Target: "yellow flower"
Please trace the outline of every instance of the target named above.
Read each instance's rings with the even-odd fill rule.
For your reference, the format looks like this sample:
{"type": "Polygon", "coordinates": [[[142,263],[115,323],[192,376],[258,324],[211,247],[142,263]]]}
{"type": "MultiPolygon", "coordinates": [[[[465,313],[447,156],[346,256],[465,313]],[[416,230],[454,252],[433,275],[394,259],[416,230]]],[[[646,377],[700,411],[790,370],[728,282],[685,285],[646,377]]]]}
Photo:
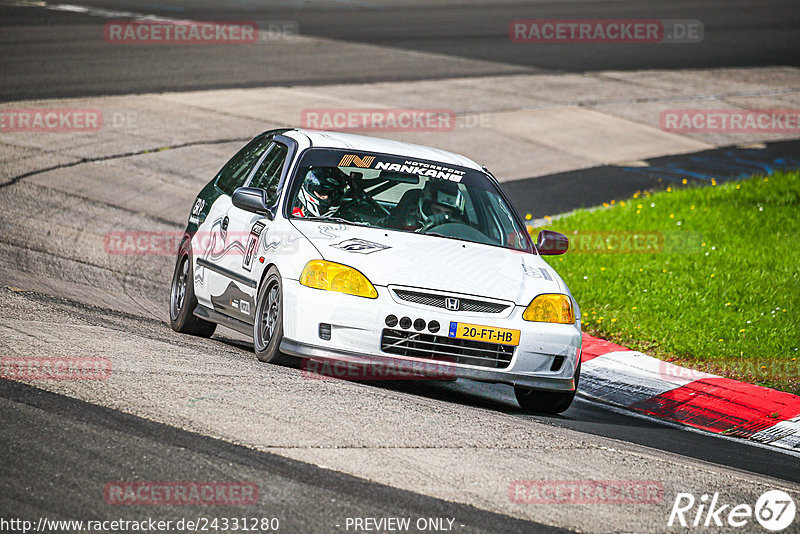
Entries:
{"type": "Polygon", "coordinates": [[[725,340],[722,338],[721,338],[717,341],[722,342],[725,340]]]}
{"type": "Polygon", "coordinates": [[[730,306],[731,304],[732,303],[728,302],[724,305],[726,306],[730,306]]]}
{"type": "Polygon", "coordinates": [[[716,186],[716,180],[712,178],[711,182],[712,186],[716,186]]]}
{"type": "Polygon", "coordinates": [[[611,321],[613,323],[617,321],[617,320],[616,318],[612,318],[611,321]]]}
{"type": "Polygon", "coordinates": [[[706,246],[706,243],[702,243],[701,246],[704,247],[706,246]]]}
{"type": "Polygon", "coordinates": [[[768,181],[768,179],[766,176],[763,181],[766,182],[768,181]]]}
{"type": "Polygon", "coordinates": [[[711,274],[710,276],[711,278],[715,277],[715,274],[711,274]]]}
{"type": "Polygon", "coordinates": [[[735,187],[737,190],[740,189],[740,184],[736,184],[736,187],[735,187]]]}
{"type": "Polygon", "coordinates": [[[610,202],[611,205],[612,203],[612,206],[615,202],[616,201],[612,199],[610,202]]]}
{"type": "Polygon", "coordinates": [[[635,213],[638,214],[640,213],[640,211],[638,208],[635,213]]]}
{"type": "Polygon", "coordinates": [[[609,204],[606,202],[604,202],[603,205],[603,207],[609,207],[609,204]]]}
{"type": "Polygon", "coordinates": [[[643,268],[640,268],[639,271],[642,272],[643,272],[643,268]]]}
{"type": "Polygon", "coordinates": [[[607,269],[605,267],[600,267],[602,268],[599,270],[604,271],[607,269]]]}
{"type": "Polygon", "coordinates": [[[684,185],[688,183],[687,179],[685,177],[682,181],[682,185],[683,183],[684,185]]]}
{"type": "Polygon", "coordinates": [[[644,206],[642,204],[638,204],[637,207],[639,209],[640,209],[644,206]]]}
{"type": "Polygon", "coordinates": [[[669,219],[670,217],[671,219],[675,217],[674,213],[672,213],[669,215],[669,219]]]}
{"type": "Polygon", "coordinates": [[[691,210],[694,210],[695,208],[694,204],[693,206],[692,204],[690,207],[691,210]]]}
{"type": "Polygon", "coordinates": [[[662,273],[666,273],[666,269],[662,269],[662,273]]]}
{"type": "Polygon", "coordinates": [[[620,201],[620,206],[625,206],[625,202],[624,201],[620,201]]]}
{"type": "Polygon", "coordinates": [[[669,192],[673,191],[672,190],[672,188],[671,187],[667,187],[666,191],[669,192]]]}
{"type": "Polygon", "coordinates": [[[631,310],[635,310],[638,308],[635,306],[631,308],[633,309],[631,310]]]}
{"type": "Polygon", "coordinates": [[[745,329],[743,328],[738,331],[741,333],[745,332],[745,329]]]}
{"type": "Polygon", "coordinates": [[[545,215],[543,218],[548,221],[551,221],[552,219],[552,217],[548,215],[545,215]]]}
{"type": "Polygon", "coordinates": [[[527,220],[531,220],[532,218],[532,214],[529,213],[525,215],[525,219],[527,220]]]}

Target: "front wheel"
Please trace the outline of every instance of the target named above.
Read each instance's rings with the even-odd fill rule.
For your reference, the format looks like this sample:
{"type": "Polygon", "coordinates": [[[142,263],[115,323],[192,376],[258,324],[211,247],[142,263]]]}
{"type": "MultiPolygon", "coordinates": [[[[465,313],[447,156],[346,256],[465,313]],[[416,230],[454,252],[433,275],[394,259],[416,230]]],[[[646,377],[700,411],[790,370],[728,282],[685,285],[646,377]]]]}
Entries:
{"type": "Polygon", "coordinates": [[[192,265],[191,250],[187,239],[182,243],[178,256],[172,282],[170,296],[170,322],[172,329],[177,332],[204,337],[212,337],[217,325],[194,316],[193,312],[198,303],[194,291],[194,282],[192,274],[192,265]]]}
{"type": "Polygon", "coordinates": [[[259,290],[254,325],[254,348],[258,361],[269,363],[286,364],[290,363],[289,358],[280,353],[280,346],[283,336],[283,306],[281,278],[277,268],[273,266],[269,269],[259,290]]]}
{"type": "Polygon", "coordinates": [[[581,365],[579,361],[575,376],[575,390],[569,392],[537,390],[519,387],[514,388],[516,398],[521,408],[526,412],[531,413],[560,414],[567,410],[571,405],[577,392],[578,384],[580,376],[581,365]]]}

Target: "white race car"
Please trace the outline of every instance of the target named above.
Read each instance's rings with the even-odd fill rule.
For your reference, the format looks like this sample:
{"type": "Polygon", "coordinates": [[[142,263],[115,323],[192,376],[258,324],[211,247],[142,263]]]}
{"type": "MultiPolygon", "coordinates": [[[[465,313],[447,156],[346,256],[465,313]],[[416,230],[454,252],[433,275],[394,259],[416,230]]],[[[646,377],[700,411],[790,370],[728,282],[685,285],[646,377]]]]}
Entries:
{"type": "Polygon", "coordinates": [[[536,245],[494,177],[485,169],[463,156],[427,147],[357,135],[283,128],[260,134],[239,151],[202,190],[194,203],[178,256],[171,290],[170,315],[174,331],[210,337],[218,323],[251,336],[259,361],[282,362],[299,357],[306,362],[346,362],[364,366],[404,366],[432,377],[461,378],[513,385],[521,408],[532,412],[559,413],[571,406],[580,374],[581,333],[579,307],[562,279],[540,256],[565,252],[569,243],[561,233],[542,231],[536,245]]]}

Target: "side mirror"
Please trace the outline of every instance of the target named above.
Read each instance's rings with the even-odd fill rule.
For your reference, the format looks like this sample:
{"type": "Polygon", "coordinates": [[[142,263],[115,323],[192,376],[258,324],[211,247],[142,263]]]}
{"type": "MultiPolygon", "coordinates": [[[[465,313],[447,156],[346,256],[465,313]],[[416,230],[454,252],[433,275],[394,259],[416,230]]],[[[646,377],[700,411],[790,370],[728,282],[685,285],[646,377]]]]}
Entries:
{"type": "Polygon", "coordinates": [[[564,235],[557,232],[546,230],[542,230],[538,235],[536,247],[541,255],[557,255],[565,253],[568,250],[569,244],[568,238],[564,235]]]}
{"type": "Polygon", "coordinates": [[[269,207],[266,202],[266,193],[263,189],[247,187],[238,187],[234,192],[232,196],[232,204],[241,209],[251,212],[267,216],[270,220],[274,219],[269,207]]]}

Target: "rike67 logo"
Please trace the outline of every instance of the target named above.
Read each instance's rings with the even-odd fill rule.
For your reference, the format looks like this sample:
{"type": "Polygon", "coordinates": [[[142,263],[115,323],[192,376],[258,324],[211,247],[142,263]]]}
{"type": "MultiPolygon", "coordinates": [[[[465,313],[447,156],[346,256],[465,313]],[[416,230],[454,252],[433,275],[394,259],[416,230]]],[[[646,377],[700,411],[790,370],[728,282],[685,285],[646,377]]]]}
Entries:
{"type": "Polygon", "coordinates": [[[704,494],[698,499],[691,493],[678,493],[672,508],[667,525],[671,527],[679,527],[708,528],[731,527],[748,532],[756,532],[753,528],[754,520],[766,530],[775,532],[782,531],[794,523],[796,512],[796,504],[789,494],[780,490],[769,490],[761,495],[753,506],[745,503],[741,504],[725,503],[716,492],[712,495],[704,494]]]}

